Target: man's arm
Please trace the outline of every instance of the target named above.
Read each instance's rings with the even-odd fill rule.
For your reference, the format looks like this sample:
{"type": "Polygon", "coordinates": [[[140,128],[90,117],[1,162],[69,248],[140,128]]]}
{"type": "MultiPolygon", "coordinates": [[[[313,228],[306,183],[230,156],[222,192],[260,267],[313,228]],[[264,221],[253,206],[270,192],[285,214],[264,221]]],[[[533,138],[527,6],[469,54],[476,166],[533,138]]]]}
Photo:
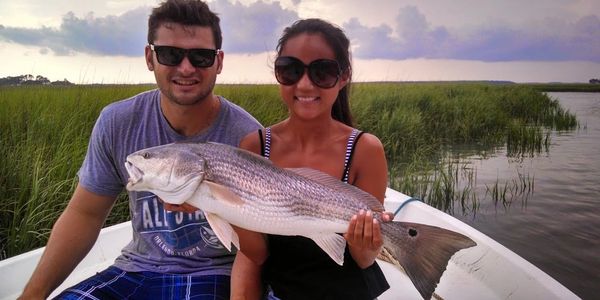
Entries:
{"type": "Polygon", "coordinates": [[[26,286],[20,299],[45,299],[57,287],[63,282],[93,246],[106,219],[117,197],[101,196],[91,192],[78,185],[67,207],[58,219],[54,225],[45,250],[35,270],[26,286]]]}

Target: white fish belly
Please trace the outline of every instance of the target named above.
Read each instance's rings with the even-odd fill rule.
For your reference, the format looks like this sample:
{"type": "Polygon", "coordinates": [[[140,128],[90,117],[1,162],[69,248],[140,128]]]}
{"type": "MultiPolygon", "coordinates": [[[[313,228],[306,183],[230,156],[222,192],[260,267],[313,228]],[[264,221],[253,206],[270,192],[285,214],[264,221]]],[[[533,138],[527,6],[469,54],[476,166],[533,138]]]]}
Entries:
{"type": "Polygon", "coordinates": [[[309,236],[324,233],[342,233],[347,230],[348,222],[346,221],[342,222],[333,220],[328,220],[307,216],[299,216],[284,210],[276,213],[263,210],[247,205],[235,208],[226,205],[219,208],[213,207],[213,212],[234,225],[250,230],[269,234],[286,235],[295,236],[293,235],[309,236]]]}

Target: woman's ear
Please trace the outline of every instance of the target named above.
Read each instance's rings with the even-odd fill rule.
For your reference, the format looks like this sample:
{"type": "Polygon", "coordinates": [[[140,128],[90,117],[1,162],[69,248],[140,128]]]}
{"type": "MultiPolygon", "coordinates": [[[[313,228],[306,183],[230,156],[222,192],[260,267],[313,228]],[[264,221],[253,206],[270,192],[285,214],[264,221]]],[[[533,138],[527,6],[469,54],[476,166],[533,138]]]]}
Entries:
{"type": "Polygon", "coordinates": [[[342,72],[340,76],[340,89],[341,89],[347,85],[350,82],[351,78],[351,74],[352,72],[350,67],[349,67],[343,71],[342,72]]]}

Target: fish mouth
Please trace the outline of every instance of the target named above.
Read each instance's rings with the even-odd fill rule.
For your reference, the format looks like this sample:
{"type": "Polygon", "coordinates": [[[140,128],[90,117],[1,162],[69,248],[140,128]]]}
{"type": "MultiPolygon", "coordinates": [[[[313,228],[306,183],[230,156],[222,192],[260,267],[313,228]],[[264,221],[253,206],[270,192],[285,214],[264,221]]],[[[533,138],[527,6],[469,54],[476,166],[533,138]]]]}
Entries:
{"type": "Polygon", "coordinates": [[[128,189],[132,187],[142,180],[144,175],[143,171],[138,168],[128,161],[125,162],[125,167],[129,175],[127,186],[128,189]]]}

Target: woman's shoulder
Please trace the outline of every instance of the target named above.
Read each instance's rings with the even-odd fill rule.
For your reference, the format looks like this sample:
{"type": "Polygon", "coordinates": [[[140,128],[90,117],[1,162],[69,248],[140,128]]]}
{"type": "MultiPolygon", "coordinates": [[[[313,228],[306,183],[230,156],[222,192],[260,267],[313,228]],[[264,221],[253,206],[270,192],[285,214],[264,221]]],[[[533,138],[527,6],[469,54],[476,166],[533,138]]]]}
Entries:
{"type": "Polygon", "coordinates": [[[358,141],[355,143],[357,143],[356,147],[359,148],[366,150],[376,150],[380,149],[383,150],[383,145],[379,138],[373,134],[366,132],[361,132],[358,141]]]}
{"type": "Polygon", "coordinates": [[[387,184],[387,162],[383,145],[377,136],[369,133],[363,133],[357,142],[352,160],[352,166],[350,170],[349,182],[374,196],[382,202],[385,196],[385,192],[387,184]]]}
{"type": "Polygon", "coordinates": [[[355,143],[353,163],[355,165],[359,165],[362,167],[369,167],[371,163],[381,159],[385,160],[385,152],[383,144],[378,137],[371,133],[363,132],[355,143]]]}
{"type": "Polygon", "coordinates": [[[258,131],[262,131],[263,136],[264,134],[264,129],[258,129],[260,130],[253,131],[246,135],[241,141],[239,147],[242,149],[250,151],[254,153],[260,154],[262,149],[261,137],[258,131]]]}

